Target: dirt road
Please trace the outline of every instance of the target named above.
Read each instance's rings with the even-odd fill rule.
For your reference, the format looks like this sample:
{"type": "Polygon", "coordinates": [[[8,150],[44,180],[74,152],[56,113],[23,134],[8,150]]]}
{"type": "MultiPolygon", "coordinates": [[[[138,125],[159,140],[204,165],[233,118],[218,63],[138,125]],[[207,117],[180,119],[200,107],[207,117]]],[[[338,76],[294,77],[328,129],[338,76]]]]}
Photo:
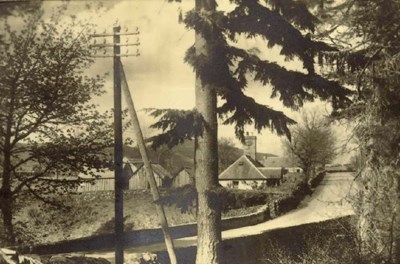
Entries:
{"type": "MultiPolygon", "coordinates": [[[[309,223],[319,222],[332,219],[355,214],[349,202],[351,195],[355,193],[356,187],[351,173],[344,172],[327,174],[325,178],[315,190],[312,196],[305,199],[302,203],[299,208],[277,218],[257,225],[244,227],[225,231],[222,234],[223,240],[227,240],[240,237],[244,237],[256,235],[275,229],[301,225],[309,223]]],[[[166,250],[163,243],[150,245],[126,249],[125,253],[153,252],[166,250]]],[[[175,247],[191,247],[196,245],[196,236],[188,237],[175,240],[175,247]]],[[[114,252],[97,252],[92,254],[86,254],[87,256],[96,257],[102,257],[113,261],[114,252]]]]}

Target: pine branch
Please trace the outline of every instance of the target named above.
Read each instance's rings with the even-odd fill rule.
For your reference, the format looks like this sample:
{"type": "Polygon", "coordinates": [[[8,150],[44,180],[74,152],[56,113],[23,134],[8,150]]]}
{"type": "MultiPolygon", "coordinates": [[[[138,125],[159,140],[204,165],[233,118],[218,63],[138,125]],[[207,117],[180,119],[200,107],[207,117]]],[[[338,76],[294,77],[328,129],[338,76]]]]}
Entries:
{"type": "Polygon", "coordinates": [[[325,100],[331,98],[335,98],[338,107],[350,103],[348,96],[352,94],[352,91],[340,85],[339,82],[327,80],[319,75],[315,74],[307,74],[295,71],[288,70],[283,67],[265,60],[261,60],[257,56],[249,54],[242,49],[230,47],[230,52],[240,60],[235,73],[240,80],[244,80],[249,73],[253,73],[253,79],[260,82],[264,85],[271,84],[273,91],[270,97],[275,97],[280,93],[280,99],[285,106],[296,110],[303,106],[303,103],[308,101],[311,102],[318,98],[325,100]]]}
{"type": "Polygon", "coordinates": [[[221,118],[231,115],[224,120],[223,124],[231,124],[235,125],[235,135],[244,142],[244,130],[246,125],[254,124],[255,129],[259,132],[264,128],[268,128],[280,135],[286,135],[290,141],[291,135],[288,126],[296,123],[295,121],[286,116],[283,112],[274,110],[267,106],[259,104],[252,98],[245,95],[240,91],[230,91],[232,92],[225,93],[223,97],[226,101],[222,106],[218,108],[218,112],[221,118]]]}
{"type": "Polygon", "coordinates": [[[244,89],[248,82],[244,79],[241,80],[234,78],[233,74],[230,68],[235,64],[231,61],[234,59],[231,55],[230,57],[229,51],[230,47],[225,43],[219,43],[219,45],[215,44],[209,52],[207,57],[203,55],[197,56],[194,47],[189,48],[187,52],[186,51],[185,61],[193,67],[200,78],[202,82],[209,84],[217,88],[219,92],[223,89],[230,90],[237,90],[244,89]]]}
{"type": "Polygon", "coordinates": [[[145,109],[150,115],[160,119],[149,127],[159,129],[164,132],[148,139],[148,141],[152,143],[152,148],[156,149],[165,144],[170,148],[182,143],[187,139],[191,140],[202,135],[204,123],[203,119],[200,115],[196,110],[188,110],[166,109],[145,109]]]}
{"type": "MultiPolygon", "coordinates": [[[[298,1],[288,0],[263,0],[263,2],[269,6],[273,11],[278,13],[289,22],[292,23],[302,30],[307,30],[314,31],[315,27],[315,24],[319,22],[317,18],[312,14],[310,12],[307,8],[304,3],[298,1]]],[[[244,5],[257,4],[261,1],[257,0],[232,0],[230,1],[238,5],[244,5]]]]}
{"type": "Polygon", "coordinates": [[[252,1],[250,3],[246,3],[238,6],[238,7],[228,14],[228,21],[226,26],[230,33],[229,35],[232,40],[234,40],[238,34],[244,34],[248,38],[252,38],[258,35],[264,37],[268,43],[268,47],[272,47],[276,45],[281,45],[281,54],[290,59],[297,55],[302,60],[304,68],[308,70],[310,73],[314,73],[314,57],[317,52],[326,51],[334,51],[335,49],[322,42],[312,41],[308,35],[304,36],[277,12],[272,11],[268,8],[263,6],[256,2],[252,1]]]}
{"type": "Polygon", "coordinates": [[[279,12],[279,14],[291,23],[298,27],[299,29],[304,30],[309,30],[313,32],[315,29],[315,25],[319,22],[317,18],[312,14],[310,12],[307,8],[305,4],[299,1],[287,0],[266,0],[264,1],[272,6],[274,11],[279,12]]]}

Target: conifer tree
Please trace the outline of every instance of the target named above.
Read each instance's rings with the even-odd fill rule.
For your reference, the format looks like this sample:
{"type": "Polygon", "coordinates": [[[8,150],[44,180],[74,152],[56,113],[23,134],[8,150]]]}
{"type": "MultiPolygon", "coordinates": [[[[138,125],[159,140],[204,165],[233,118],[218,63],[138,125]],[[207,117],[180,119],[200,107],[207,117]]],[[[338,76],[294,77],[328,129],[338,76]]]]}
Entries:
{"type": "Polygon", "coordinates": [[[215,191],[218,185],[217,117],[221,118],[224,124],[234,124],[236,136],[243,140],[245,125],[253,125],[258,132],[267,127],[279,135],[291,136],[287,125],[296,123],[283,113],[258,103],[244,93],[249,81],[254,81],[264,85],[269,84],[272,88],[271,97],[278,97],[285,107],[298,110],[304,103],[313,101],[318,98],[322,100],[330,101],[334,109],[346,106],[350,92],[335,81],[325,79],[316,73],[314,66],[314,58],[321,52],[334,49],[324,43],[312,40],[310,33],[314,31],[317,20],[301,2],[290,0],[231,0],[236,6],[230,13],[217,10],[217,0],[196,0],[194,10],[188,12],[183,20],[187,27],[195,31],[195,44],[186,51],[185,61],[193,66],[196,76],[196,107],[193,113],[184,113],[168,109],[153,111],[152,114],[161,119],[152,126],[161,129],[165,132],[153,138],[155,147],[163,143],[179,142],[183,139],[193,137],[197,140],[195,158],[195,176],[199,202],[198,215],[198,242],[196,263],[221,263],[220,250],[221,238],[220,219],[221,215],[218,198],[215,191]],[[281,55],[290,60],[296,58],[302,61],[304,71],[292,71],[274,62],[262,59],[258,56],[234,44],[239,38],[254,38],[261,37],[268,47],[280,46],[281,55]],[[196,125],[192,126],[180,126],[181,122],[176,122],[179,116],[173,113],[183,114],[185,118],[192,116],[196,125]],[[217,108],[217,97],[222,101],[222,105],[217,108]]]}

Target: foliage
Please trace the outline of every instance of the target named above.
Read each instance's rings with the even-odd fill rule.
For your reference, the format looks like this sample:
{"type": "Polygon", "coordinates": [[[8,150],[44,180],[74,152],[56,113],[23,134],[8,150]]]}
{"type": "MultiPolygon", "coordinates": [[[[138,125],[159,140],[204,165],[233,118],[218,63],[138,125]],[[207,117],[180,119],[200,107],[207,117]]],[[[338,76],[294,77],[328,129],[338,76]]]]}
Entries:
{"type": "Polygon", "coordinates": [[[325,263],[329,264],[350,263],[369,263],[361,261],[357,247],[357,242],[354,230],[354,226],[353,219],[345,218],[309,225],[292,230],[286,230],[287,234],[277,234],[270,238],[270,240],[264,243],[266,245],[262,263],[269,264],[275,263],[286,264],[302,264],[325,263]]]}
{"type": "Polygon", "coordinates": [[[157,202],[162,204],[171,206],[172,205],[176,205],[176,207],[180,208],[181,212],[184,213],[188,213],[193,207],[193,206],[197,205],[197,193],[196,188],[192,185],[190,184],[179,187],[170,190],[158,201],[157,202]]]}
{"type": "MultiPolygon", "coordinates": [[[[280,135],[285,135],[290,138],[288,126],[296,122],[284,114],[258,102],[244,93],[250,80],[264,85],[269,84],[272,89],[271,97],[279,97],[285,106],[297,109],[305,103],[319,98],[331,101],[333,108],[343,107],[349,103],[347,96],[350,92],[335,81],[326,80],[316,73],[314,67],[314,58],[319,52],[333,50],[323,43],[311,40],[310,35],[302,35],[313,31],[315,19],[303,4],[296,1],[260,0],[231,0],[236,7],[228,12],[217,10],[217,0],[195,0],[195,9],[186,13],[183,21],[186,27],[195,31],[195,44],[186,51],[185,61],[192,66],[196,74],[196,105],[204,120],[204,129],[201,139],[196,135],[190,136],[199,142],[195,158],[196,162],[195,171],[199,202],[198,227],[198,242],[196,262],[220,263],[221,233],[219,222],[221,215],[216,187],[218,182],[217,153],[217,113],[223,124],[234,125],[236,136],[244,142],[245,126],[252,125],[259,132],[266,127],[280,135]],[[245,50],[234,44],[241,38],[252,38],[257,37],[267,41],[267,47],[280,46],[280,54],[288,60],[298,59],[302,62],[305,73],[289,71],[274,62],[262,59],[256,54],[245,50]],[[217,95],[221,102],[217,107],[217,95]]],[[[182,133],[171,133],[166,126],[160,135],[165,143],[184,141],[179,137],[182,133]]],[[[187,137],[187,133],[182,134],[187,137]]]]}
{"type": "MultiPolygon", "coordinates": [[[[221,202],[221,207],[223,212],[227,212],[234,209],[253,207],[254,206],[267,204],[271,200],[271,195],[266,192],[262,191],[246,190],[241,190],[225,188],[219,187],[215,192],[221,202]]],[[[197,191],[193,185],[186,185],[172,190],[160,199],[159,203],[160,202],[167,205],[175,205],[180,208],[182,213],[186,213],[190,211],[197,202],[197,191]]]]}
{"type": "Polygon", "coordinates": [[[189,139],[190,140],[201,135],[202,135],[203,129],[204,121],[197,111],[169,109],[147,109],[151,116],[160,119],[150,127],[164,131],[168,131],[166,133],[156,136],[150,137],[148,141],[152,142],[152,148],[156,149],[164,144],[171,148],[179,144],[182,144],[185,140],[189,139]]]}
{"type": "Polygon", "coordinates": [[[272,195],[262,191],[230,189],[228,188],[221,188],[218,190],[218,194],[221,200],[223,211],[227,211],[230,209],[234,209],[251,207],[259,205],[264,205],[270,202],[272,195]]]}
{"type": "Polygon", "coordinates": [[[97,258],[81,256],[54,256],[50,257],[48,256],[44,256],[40,258],[43,264],[94,264],[109,264],[110,262],[104,258],[97,258]]]}
{"type": "Polygon", "coordinates": [[[311,195],[312,193],[308,185],[305,181],[301,181],[295,187],[290,194],[287,194],[283,197],[277,200],[276,203],[275,214],[278,215],[286,213],[298,207],[303,200],[306,195],[311,195]]]}
{"type": "MultiPolygon", "coordinates": [[[[282,196],[278,200],[278,206],[283,213],[296,207],[303,200],[304,196],[310,193],[308,186],[304,181],[297,181],[293,183],[283,183],[288,186],[283,186],[283,191],[280,189],[270,190],[271,192],[264,190],[244,190],[220,187],[214,191],[220,202],[222,211],[225,213],[231,210],[243,208],[247,208],[262,205],[266,205],[276,198],[276,193],[280,191],[279,196],[282,196]]],[[[181,187],[173,189],[166,193],[159,201],[161,203],[167,205],[175,205],[180,208],[182,213],[188,213],[197,203],[197,191],[193,185],[186,185],[181,187]]],[[[321,180],[324,174],[320,174],[317,180],[321,180]]]]}
{"type": "Polygon", "coordinates": [[[357,90],[357,95],[353,103],[343,111],[337,112],[337,118],[347,118],[354,126],[354,134],[360,146],[360,159],[362,163],[358,173],[360,188],[359,197],[354,202],[359,218],[359,224],[358,229],[364,254],[368,256],[384,256],[386,263],[398,263],[400,259],[400,249],[397,245],[400,238],[400,231],[397,227],[399,219],[396,214],[399,194],[399,147],[400,139],[398,134],[400,115],[400,91],[399,86],[400,80],[399,61],[400,41],[398,30],[399,11],[400,4],[398,0],[381,1],[377,0],[354,0],[344,1],[343,5],[332,4],[325,12],[329,14],[331,10],[335,10],[342,14],[338,21],[332,20],[341,31],[332,33],[342,40],[341,45],[347,50],[337,53],[327,54],[326,61],[331,63],[331,68],[326,70],[327,74],[337,77],[341,82],[353,85],[357,90]]]}
{"type": "Polygon", "coordinates": [[[302,123],[298,124],[292,129],[293,133],[292,141],[285,141],[284,145],[286,153],[296,164],[302,168],[307,179],[311,179],[313,176],[318,165],[324,165],[332,161],[335,156],[335,138],[331,129],[326,121],[315,112],[308,113],[303,111],[302,123]]]}
{"type": "Polygon", "coordinates": [[[0,4],[1,8],[0,9],[0,18],[6,17],[12,15],[20,15],[27,12],[34,12],[40,7],[42,3],[39,1],[22,1],[17,3],[13,2],[6,1],[2,1],[0,4]]]}
{"type": "Polygon", "coordinates": [[[218,168],[219,173],[223,172],[226,168],[230,166],[238,157],[234,154],[239,151],[238,150],[234,145],[233,140],[229,138],[220,138],[218,141],[218,162],[219,170],[218,168]]]}
{"type": "MultiPolygon", "coordinates": [[[[188,28],[196,30],[208,41],[207,54],[196,55],[195,45],[189,48],[186,54],[185,61],[192,65],[197,74],[203,82],[214,87],[222,102],[217,111],[224,124],[234,124],[237,137],[244,141],[244,130],[246,125],[253,124],[257,131],[268,128],[280,135],[290,136],[288,125],[296,123],[282,112],[274,110],[268,106],[257,103],[254,99],[244,94],[249,83],[254,81],[263,85],[270,85],[272,89],[271,97],[279,97],[285,106],[294,109],[298,109],[306,102],[311,102],[318,98],[330,101],[335,109],[346,106],[350,102],[347,97],[351,94],[350,90],[343,88],[338,82],[325,79],[316,73],[314,67],[314,57],[321,52],[335,50],[322,42],[312,40],[309,35],[302,35],[304,31],[313,31],[317,20],[303,5],[294,1],[250,1],[238,0],[232,2],[238,6],[230,12],[217,11],[200,13],[194,10],[187,13],[183,21],[188,28]],[[242,49],[234,44],[243,37],[248,38],[259,37],[267,41],[268,48],[277,45],[281,47],[281,53],[287,60],[300,59],[307,73],[299,71],[290,71],[274,62],[261,59],[258,53],[242,49]]],[[[181,138],[194,137],[199,134],[186,132],[201,132],[201,130],[187,131],[187,128],[179,132],[175,127],[171,128],[158,125],[165,132],[153,138],[157,143],[164,142],[168,144],[181,142],[181,138]]],[[[178,110],[166,110],[171,116],[170,121],[175,123],[179,115],[178,110]]],[[[211,2],[216,5],[216,0],[211,2]]]]}
{"type": "Polygon", "coordinates": [[[84,75],[84,71],[93,63],[89,46],[90,25],[74,20],[64,23],[61,18],[66,6],[62,6],[48,21],[43,19],[41,10],[21,16],[21,28],[15,29],[5,21],[4,32],[5,44],[0,46],[1,61],[0,70],[0,122],[4,125],[0,126],[0,148],[2,184],[0,190],[0,196],[3,204],[2,208],[3,220],[9,233],[13,237],[9,212],[16,197],[23,192],[30,192],[38,199],[51,202],[51,196],[46,197],[46,194],[64,190],[65,185],[70,181],[60,182],[44,181],[41,177],[50,177],[60,174],[64,177],[76,176],[79,172],[95,176],[97,171],[103,169],[110,157],[105,148],[112,145],[112,131],[109,123],[110,113],[99,113],[96,109],[96,105],[90,103],[93,96],[102,95],[104,80],[100,75],[92,77],[84,75]]]}

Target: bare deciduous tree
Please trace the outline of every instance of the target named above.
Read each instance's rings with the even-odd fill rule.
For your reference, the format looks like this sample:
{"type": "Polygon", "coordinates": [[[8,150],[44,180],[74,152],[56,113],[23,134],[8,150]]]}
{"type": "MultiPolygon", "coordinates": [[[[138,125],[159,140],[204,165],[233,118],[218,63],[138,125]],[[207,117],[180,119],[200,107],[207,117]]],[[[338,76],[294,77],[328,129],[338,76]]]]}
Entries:
{"type": "Polygon", "coordinates": [[[313,178],[315,170],[318,165],[322,166],[332,161],[335,156],[335,143],[336,143],[334,135],[327,121],[315,111],[312,112],[303,112],[301,122],[293,127],[291,131],[292,133],[292,137],[291,141],[287,140],[284,141],[284,146],[286,154],[300,167],[303,169],[307,181],[313,178]]]}

